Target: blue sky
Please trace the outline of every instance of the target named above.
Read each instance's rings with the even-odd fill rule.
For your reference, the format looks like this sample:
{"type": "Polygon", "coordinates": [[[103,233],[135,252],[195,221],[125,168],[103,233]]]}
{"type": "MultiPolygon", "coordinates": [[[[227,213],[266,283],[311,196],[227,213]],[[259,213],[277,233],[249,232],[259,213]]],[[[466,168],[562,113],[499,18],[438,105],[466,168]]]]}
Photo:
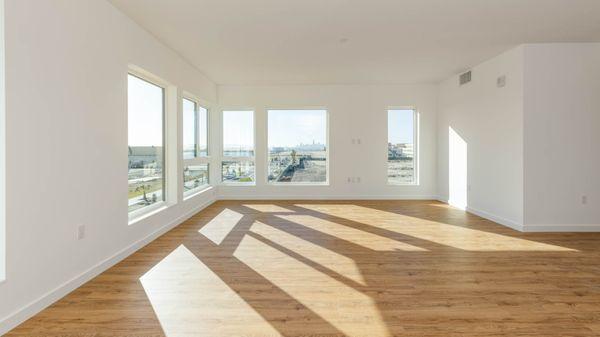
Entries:
{"type": "Polygon", "coordinates": [[[414,135],[413,137],[414,129],[413,125],[414,121],[413,117],[414,111],[412,110],[388,110],[388,142],[395,144],[402,143],[412,143],[414,140],[414,135]]]}
{"type": "MultiPolygon", "coordinates": [[[[195,136],[195,111],[196,105],[194,102],[184,98],[183,101],[183,146],[184,150],[189,149],[193,149],[196,141],[195,136]]],[[[199,131],[198,142],[201,149],[205,149],[207,144],[207,136],[206,132],[207,128],[207,109],[200,106],[198,106],[198,133],[199,131]]]]}
{"type": "Polygon", "coordinates": [[[289,147],[301,144],[310,144],[314,143],[326,144],[327,130],[327,114],[326,110],[268,110],[268,147],[289,147]]]}
{"type": "Polygon", "coordinates": [[[233,147],[253,148],[254,144],[254,111],[223,111],[223,142],[224,148],[233,147]]]}
{"type": "MultiPolygon", "coordinates": [[[[163,100],[163,89],[133,76],[128,75],[128,121],[129,131],[128,142],[130,146],[162,146],[163,100]]],[[[327,135],[327,110],[268,110],[268,147],[286,147],[315,142],[325,144],[327,135]]],[[[254,147],[254,113],[250,111],[223,111],[223,138],[225,147],[254,147]]],[[[388,141],[392,143],[413,143],[413,110],[407,110],[397,109],[388,111],[388,141]]],[[[183,103],[184,117],[184,144],[193,144],[193,113],[193,103],[185,99],[183,103]]],[[[202,109],[201,124],[201,129],[205,128],[206,110],[202,109]]]]}
{"type": "Polygon", "coordinates": [[[163,89],[157,86],[129,74],[128,79],[128,142],[129,146],[162,146],[163,125],[163,89]]]}

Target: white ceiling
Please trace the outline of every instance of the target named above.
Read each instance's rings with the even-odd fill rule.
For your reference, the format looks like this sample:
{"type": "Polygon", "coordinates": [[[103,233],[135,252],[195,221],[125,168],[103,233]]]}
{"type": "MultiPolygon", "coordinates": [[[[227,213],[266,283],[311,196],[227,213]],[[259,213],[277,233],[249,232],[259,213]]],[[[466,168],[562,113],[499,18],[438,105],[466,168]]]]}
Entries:
{"type": "Polygon", "coordinates": [[[600,0],[124,0],[108,0],[139,24],[181,55],[218,84],[356,84],[423,83],[437,82],[492,57],[513,46],[529,42],[577,42],[600,41],[600,0]]]}

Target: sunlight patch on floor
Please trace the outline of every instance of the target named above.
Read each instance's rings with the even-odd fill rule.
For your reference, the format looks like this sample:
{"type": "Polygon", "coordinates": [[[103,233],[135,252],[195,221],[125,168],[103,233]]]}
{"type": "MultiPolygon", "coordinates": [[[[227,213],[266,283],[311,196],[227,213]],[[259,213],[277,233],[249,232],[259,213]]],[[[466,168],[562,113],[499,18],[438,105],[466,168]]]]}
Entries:
{"type": "Polygon", "coordinates": [[[389,336],[385,323],[382,319],[373,300],[368,296],[328,276],[276,249],[246,234],[234,253],[235,257],[296,300],[311,310],[324,320],[348,336],[389,336]]]}
{"type": "Polygon", "coordinates": [[[366,283],[354,260],[330,250],[273,227],[260,222],[255,222],[249,230],[299,255],[334,272],[355,282],[366,286],[366,283]]]}
{"type": "Polygon", "coordinates": [[[417,218],[361,206],[348,204],[298,204],[297,206],[327,215],[341,218],[366,225],[387,230],[412,237],[455,248],[468,251],[577,251],[572,249],[558,246],[489,232],[475,229],[446,224],[417,218]]]}
{"type": "Polygon", "coordinates": [[[224,210],[198,231],[210,240],[215,244],[220,245],[225,238],[235,227],[241,219],[242,219],[243,215],[230,209],[224,209],[224,210]]]}
{"type": "Polygon", "coordinates": [[[295,223],[322,233],[330,235],[340,239],[375,251],[427,251],[425,249],[398,241],[374,234],[336,223],[308,215],[276,215],[280,218],[295,223]]]}
{"type": "Polygon", "coordinates": [[[191,252],[185,246],[181,245],[140,278],[141,283],[149,299],[161,325],[167,337],[184,336],[239,336],[239,331],[245,331],[248,336],[281,336],[270,324],[191,252]]]}
{"type": "Polygon", "coordinates": [[[242,206],[253,209],[260,212],[265,213],[294,213],[294,211],[288,209],[277,205],[271,204],[243,204],[242,206]]]}

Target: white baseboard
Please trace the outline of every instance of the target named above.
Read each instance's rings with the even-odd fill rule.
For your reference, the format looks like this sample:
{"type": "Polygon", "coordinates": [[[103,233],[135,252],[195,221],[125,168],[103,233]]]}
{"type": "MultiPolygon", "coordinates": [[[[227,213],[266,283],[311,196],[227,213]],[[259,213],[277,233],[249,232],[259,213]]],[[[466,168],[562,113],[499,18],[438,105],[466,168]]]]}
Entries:
{"type": "Polygon", "coordinates": [[[87,282],[145,246],[160,236],[188,219],[198,212],[216,202],[216,197],[194,208],[188,212],[178,217],[169,223],[130,245],[108,258],[102,261],[80,274],[52,290],[48,292],[38,299],[26,305],[4,318],[0,319],[0,336],[13,329],[25,321],[87,282]]]}
{"type": "Polygon", "coordinates": [[[600,224],[537,224],[533,225],[524,225],[524,231],[527,232],[600,232],[600,224]]]}
{"type": "Polygon", "coordinates": [[[498,216],[488,212],[480,210],[467,206],[466,209],[467,212],[474,214],[478,216],[492,221],[510,228],[519,231],[524,232],[524,226],[518,222],[498,216]]]}
{"type": "MultiPolygon", "coordinates": [[[[467,206],[465,211],[494,222],[510,228],[519,231],[524,232],[524,226],[516,221],[510,220],[503,217],[498,216],[489,212],[477,209],[467,206]]],[[[448,200],[438,195],[435,200],[448,204],[448,200]]]]}
{"type": "Polygon", "coordinates": [[[308,196],[290,195],[255,195],[227,196],[229,195],[219,196],[219,200],[335,200],[407,200],[437,200],[436,196],[406,195],[397,196],[383,195],[358,196],[340,195],[312,195],[308,196]]]}

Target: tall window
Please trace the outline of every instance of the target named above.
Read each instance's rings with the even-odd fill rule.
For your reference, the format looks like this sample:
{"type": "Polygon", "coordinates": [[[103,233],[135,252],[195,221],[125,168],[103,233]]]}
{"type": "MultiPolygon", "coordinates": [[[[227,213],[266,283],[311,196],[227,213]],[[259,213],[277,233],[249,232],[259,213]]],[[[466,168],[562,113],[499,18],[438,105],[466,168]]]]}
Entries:
{"type": "Polygon", "coordinates": [[[327,183],[327,110],[268,110],[268,182],[273,183],[327,183]]]}
{"type": "Polygon", "coordinates": [[[163,123],[165,115],[165,89],[135,75],[129,74],[128,79],[128,191],[129,200],[128,207],[130,213],[158,203],[165,200],[165,182],[164,169],[165,165],[164,154],[164,128],[163,123]]]}
{"type": "Polygon", "coordinates": [[[200,190],[209,183],[208,130],[208,110],[200,105],[192,99],[184,98],[182,103],[183,107],[183,152],[184,166],[183,170],[184,182],[183,190],[184,196],[188,196],[200,190]]]}
{"type": "Polygon", "coordinates": [[[254,150],[254,111],[223,111],[223,155],[224,159],[222,162],[222,181],[229,183],[252,183],[255,181],[254,150]]]}
{"type": "Polygon", "coordinates": [[[415,110],[409,109],[394,109],[388,111],[388,183],[393,184],[417,184],[417,169],[416,164],[417,146],[416,142],[417,128],[417,114],[415,110]]]}

